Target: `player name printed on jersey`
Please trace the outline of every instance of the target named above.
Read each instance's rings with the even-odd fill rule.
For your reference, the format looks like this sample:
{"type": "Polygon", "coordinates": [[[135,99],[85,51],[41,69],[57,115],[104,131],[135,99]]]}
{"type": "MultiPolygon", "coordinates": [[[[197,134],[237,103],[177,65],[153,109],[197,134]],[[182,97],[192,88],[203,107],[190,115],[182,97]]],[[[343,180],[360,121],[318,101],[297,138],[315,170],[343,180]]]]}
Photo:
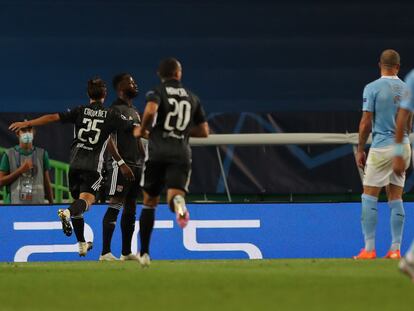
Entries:
{"type": "Polygon", "coordinates": [[[166,93],[169,95],[173,95],[183,97],[187,97],[189,96],[186,90],[183,88],[166,87],[166,93]]]}
{"type": "Polygon", "coordinates": [[[89,108],[85,108],[84,111],[84,115],[86,115],[92,117],[106,118],[108,110],[94,110],[89,108]]]}

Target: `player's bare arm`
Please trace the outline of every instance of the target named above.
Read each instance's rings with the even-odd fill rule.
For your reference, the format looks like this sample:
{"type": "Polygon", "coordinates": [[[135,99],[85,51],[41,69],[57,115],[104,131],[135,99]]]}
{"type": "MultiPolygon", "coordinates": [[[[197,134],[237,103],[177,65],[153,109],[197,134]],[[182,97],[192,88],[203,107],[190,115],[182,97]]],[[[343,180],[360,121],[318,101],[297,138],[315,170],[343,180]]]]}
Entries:
{"type": "Polygon", "coordinates": [[[60,118],[59,114],[55,113],[56,114],[50,114],[44,115],[38,118],[22,122],[17,122],[13,123],[9,126],[9,130],[16,132],[17,132],[21,129],[26,127],[30,127],[46,125],[46,124],[56,122],[60,120],[60,118]]]}
{"type": "Polygon", "coordinates": [[[202,122],[204,123],[199,124],[191,129],[190,136],[193,137],[203,138],[207,138],[209,134],[209,127],[207,122],[202,122]]]}
{"type": "Polygon", "coordinates": [[[127,180],[131,180],[131,181],[135,180],[135,177],[132,170],[130,168],[125,162],[120,155],[116,146],[111,137],[110,136],[107,147],[109,152],[114,160],[116,161],[120,169],[122,174],[124,175],[127,180]]]}
{"type": "MultiPolygon", "coordinates": [[[[397,146],[401,146],[403,139],[405,130],[407,127],[407,122],[409,122],[412,116],[410,115],[412,115],[410,111],[402,108],[400,108],[397,117],[395,135],[395,141],[397,145],[397,146]]],[[[395,173],[400,175],[404,173],[405,171],[405,165],[404,160],[402,156],[395,156],[393,162],[393,168],[395,173]]]]}
{"type": "Polygon", "coordinates": [[[359,129],[359,137],[357,153],[357,164],[360,168],[364,168],[365,167],[366,159],[365,149],[366,143],[371,132],[372,126],[372,112],[364,111],[360,122],[359,129]]]}
{"type": "Polygon", "coordinates": [[[148,137],[148,132],[150,127],[153,123],[158,110],[158,105],[156,102],[148,101],[146,105],[141,126],[139,129],[139,137],[148,137]]]}

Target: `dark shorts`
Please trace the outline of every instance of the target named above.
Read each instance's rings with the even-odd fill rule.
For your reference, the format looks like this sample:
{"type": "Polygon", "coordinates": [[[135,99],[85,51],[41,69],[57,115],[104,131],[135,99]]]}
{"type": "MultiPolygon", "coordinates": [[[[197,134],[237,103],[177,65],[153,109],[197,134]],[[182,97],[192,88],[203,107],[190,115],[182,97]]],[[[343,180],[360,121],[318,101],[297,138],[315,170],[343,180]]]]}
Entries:
{"type": "Polygon", "coordinates": [[[140,184],[144,191],[148,193],[151,197],[158,197],[165,186],[168,189],[179,189],[188,192],[188,188],[191,176],[191,162],[164,162],[147,160],[145,163],[142,172],[140,184]]]}
{"type": "Polygon", "coordinates": [[[131,182],[125,179],[120,170],[118,166],[116,166],[111,168],[111,169],[107,171],[106,185],[107,195],[110,197],[117,197],[131,199],[137,199],[140,189],[139,183],[141,174],[141,168],[137,167],[130,166],[130,167],[134,174],[135,180],[131,182]]]}
{"type": "Polygon", "coordinates": [[[96,193],[99,189],[101,185],[103,179],[101,175],[97,171],[93,171],[76,169],[69,169],[69,187],[71,194],[74,199],[78,199],[80,194],[85,192],[91,194],[96,195],[96,193]]]}

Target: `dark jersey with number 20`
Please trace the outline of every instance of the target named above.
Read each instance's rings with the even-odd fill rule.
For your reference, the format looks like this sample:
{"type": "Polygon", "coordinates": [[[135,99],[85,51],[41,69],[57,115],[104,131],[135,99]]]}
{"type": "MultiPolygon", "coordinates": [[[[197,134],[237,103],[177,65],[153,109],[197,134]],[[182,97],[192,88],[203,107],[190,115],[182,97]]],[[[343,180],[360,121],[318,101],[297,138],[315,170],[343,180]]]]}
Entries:
{"type": "Polygon", "coordinates": [[[74,137],[71,148],[70,167],[72,169],[95,171],[101,172],[104,160],[104,153],[107,145],[107,141],[110,133],[118,129],[123,129],[127,130],[129,127],[132,131],[133,122],[123,119],[120,114],[114,111],[106,109],[101,102],[94,102],[86,106],[80,106],[59,114],[62,123],[74,123],[74,137]]]}
{"type": "Polygon", "coordinates": [[[178,80],[170,80],[164,82],[160,85],[147,93],[145,101],[158,103],[158,109],[156,122],[150,134],[148,147],[149,155],[149,159],[153,161],[174,162],[186,162],[191,160],[191,149],[189,145],[190,129],[206,121],[205,113],[197,96],[187,89],[178,80]]]}

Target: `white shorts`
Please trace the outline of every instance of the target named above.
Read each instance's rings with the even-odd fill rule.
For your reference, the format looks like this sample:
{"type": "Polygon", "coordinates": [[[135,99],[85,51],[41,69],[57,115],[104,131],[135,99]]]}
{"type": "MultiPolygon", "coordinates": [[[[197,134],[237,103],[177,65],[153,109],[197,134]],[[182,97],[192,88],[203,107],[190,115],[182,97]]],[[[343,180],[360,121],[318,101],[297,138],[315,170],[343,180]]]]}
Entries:
{"type": "MultiPolygon", "coordinates": [[[[393,171],[394,145],[384,147],[380,148],[370,148],[368,156],[364,173],[363,185],[366,186],[379,187],[383,187],[392,184],[400,187],[404,187],[405,179],[405,173],[401,176],[396,175],[393,171]]],[[[406,169],[410,166],[411,153],[411,149],[409,144],[404,144],[404,149],[403,158],[405,162],[406,169]]]]}

